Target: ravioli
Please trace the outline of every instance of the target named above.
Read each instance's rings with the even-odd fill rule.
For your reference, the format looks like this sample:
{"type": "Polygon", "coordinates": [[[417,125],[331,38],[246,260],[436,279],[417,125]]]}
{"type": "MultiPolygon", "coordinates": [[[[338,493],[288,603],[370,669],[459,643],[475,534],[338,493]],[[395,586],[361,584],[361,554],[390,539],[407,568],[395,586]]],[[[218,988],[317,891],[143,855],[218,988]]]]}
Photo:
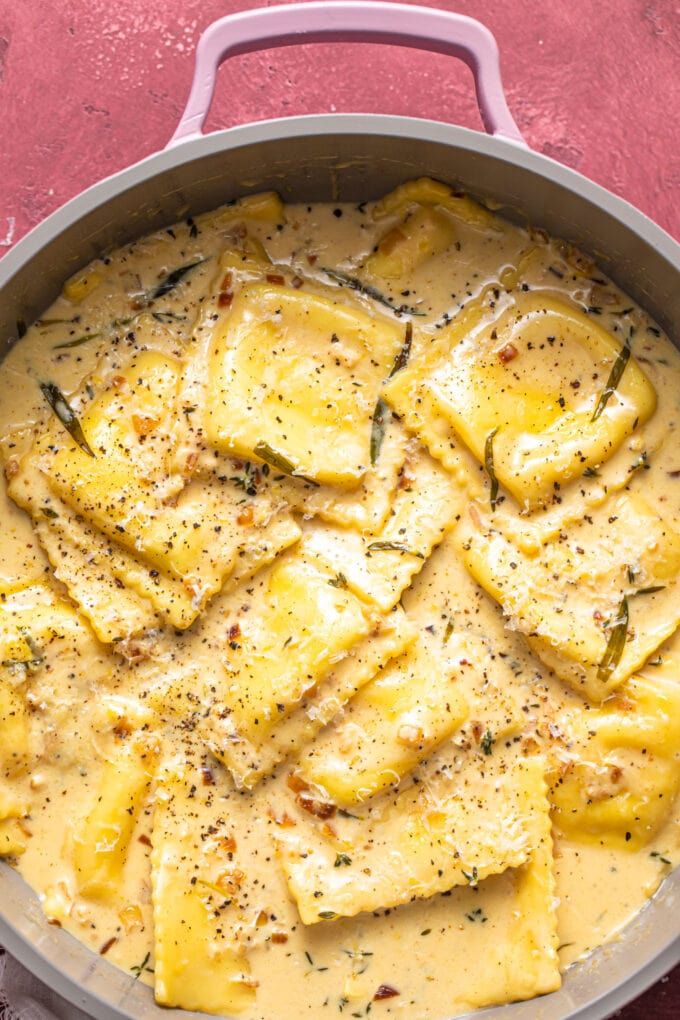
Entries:
{"type": "Polygon", "coordinates": [[[206,413],[207,436],[212,444],[227,452],[268,463],[272,469],[306,477],[313,481],[353,488],[359,483],[369,467],[371,421],[383,379],[388,373],[403,342],[402,330],[393,321],[372,316],[331,299],[274,284],[253,284],[240,291],[222,321],[216,325],[211,355],[206,413]]]}

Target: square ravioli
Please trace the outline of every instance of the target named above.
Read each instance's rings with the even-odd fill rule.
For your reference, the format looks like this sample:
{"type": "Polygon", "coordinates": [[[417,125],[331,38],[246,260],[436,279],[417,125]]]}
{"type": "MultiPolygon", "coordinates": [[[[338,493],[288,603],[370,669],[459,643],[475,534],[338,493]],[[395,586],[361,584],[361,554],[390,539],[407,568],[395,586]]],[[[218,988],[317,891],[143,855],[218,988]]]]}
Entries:
{"type": "Polygon", "coordinates": [[[350,701],[341,717],[317,738],[301,759],[299,772],[303,780],[317,787],[334,803],[347,807],[367,800],[386,788],[397,784],[463,724],[468,715],[468,705],[462,689],[461,674],[470,667],[467,644],[460,637],[452,638],[445,649],[422,631],[415,642],[401,655],[382,668],[350,701]]]}
{"type": "Polygon", "coordinates": [[[538,551],[528,554],[481,515],[474,504],[455,535],[465,564],[479,584],[500,603],[513,628],[521,632],[542,660],[564,681],[592,701],[599,702],[621,684],[675,631],[680,621],[680,603],[677,584],[680,567],[680,532],[638,493],[623,492],[538,551]]]}
{"type": "Polygon", "coordinates": [[[209,363],[206,408],[206,439],[220,450],[264,462],[284,473],[299,475],[320,483],[356,488],[369,467],[372,420],[381,385],[405,339],[402,325],[332,299],[276,284],[256,283],[244,287],[215,325],[209,363]]]}
{"type": "Polygon", "coordinates": [[[338,582],[336,570],[328,562],[300,547],[283,555],[251,581],[235,587],[221,597],[204,620],[200,636],[215,650],[217,662],[205,684],[205,717],[201,731],[214,754],[227,765],[238,784],[251,787],[270,768],[299,745],[300,739],[328,722],[330,708],[335,711],[392,655],[397,654],[414,638],[400,611],[385,617],[338,582]]]}
{"type": "Polygon", "coordinates": [[[398,376],[386,389],[386,398],[398,412],[410,385],[421,384],[429,411],[453,429],[478,460],[521,505],[530,509],[545,506],[562,487],[608,460],[635,429],[650,418],[656,407],[656,393],[630,351],[635,336],[628,336],[623,344],[591,317],[544,291],[507,298],[493,316],[468,317],[469,329],[453,334],[451,347],[411,365],[401,380],[398,376]]]}
{"type": "Polygon", "coordinates": [[[509,768],[496,771],[490,763],[482,770],[473,756],[454,777],[435,776],[385,801],[382,812],[374,817],[334,817],[331,830],[326,823],[311,821],[304,797],[286,808],[286,815],[297,823],[293,826],[282,826],[277,833],[279,854],[288,885],[305,925],[426,899],[461,885],[476,884],[491,876],[526,863],[545,837],[539,818],[549,818],[543,760],[537,757],[518,761],[509,768]]]}

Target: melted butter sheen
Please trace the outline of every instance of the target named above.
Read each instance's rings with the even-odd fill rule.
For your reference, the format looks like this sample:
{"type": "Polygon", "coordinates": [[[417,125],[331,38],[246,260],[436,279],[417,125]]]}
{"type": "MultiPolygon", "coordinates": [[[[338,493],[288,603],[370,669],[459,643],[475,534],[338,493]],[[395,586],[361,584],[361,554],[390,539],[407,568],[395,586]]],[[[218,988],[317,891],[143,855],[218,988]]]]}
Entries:
{"type": "Polygon", "coordinates": [[[680,859],[678,814],[680,674],[676,581],[680,566],[680,455],[676,432],[680,355],[651,319],[573,248],[521,229],[434,181],[405,184],[377,204],[286,206],[273,195],[256,196],[135,242],[77,274],[0,364],[0,808],[0,853],[34,888],[49,919],[152,987],[160,1004],[272,1020],[340,1014],[437,1018],[552,991],[568,965],[619,935],[680,859]],[[92,460],[49,411],[38,384],[47,380],[64,392],[95,446],[92,460]],[[618,653],[611,643],[625,600],[627,632],[618,653]],[[624,344],[633,353],[616,381],[615,364],[624,344]]]}

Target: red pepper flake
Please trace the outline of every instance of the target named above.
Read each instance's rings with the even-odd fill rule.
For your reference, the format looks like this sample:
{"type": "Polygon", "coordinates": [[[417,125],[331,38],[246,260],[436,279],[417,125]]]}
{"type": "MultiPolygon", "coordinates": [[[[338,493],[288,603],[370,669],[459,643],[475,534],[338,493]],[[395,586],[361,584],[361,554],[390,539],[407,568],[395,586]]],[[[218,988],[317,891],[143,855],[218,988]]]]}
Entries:
{"type": "Polygon", "coordinates": [[[228,307],[231,305],[233,298],[233,293],[229,291],[221,291],[218,297],[218,307],[228,307]]]}
{"type": "Polygon", "coordinates": [[[285,944],[288,940],[288,935],[283,932],[273,932],[271,936],[271,941],[276,944],[285,944]]]}
{"type": "Polygon", "coordinates": [[[151,847],[152,843],[148,835],[143,834],[138,837],[138,841],[142,844],[146,846],[151,847]]]}
{"type": "Polygon", "coordinates": [[[322,801],[316,799],[303,793],[299,793],[296,800],[301,808],[316,817],[323,819],[327,819],[333,817],[336,812],[336,806],[330,802],[322,801]]]}
{"type": "Polygon", "coordinates": [[[106,941],[102,946],[99,951],[100,955],[105,955],[117,941],[117,937],[112,937],[106,941]]]}
{"type": "Polygon", "coordinates": [[[518,355],[517,349],[513,344],[509,343],[498,351],[498,357],[503,364],[506,364],[515,359],[518,355]]]}
{"type": "Polygon", "coordinates": [[[266,279],[270,284],[281,285],[285,284],[285,277],[279,274],[267,274],[266,279]]]}
{"type": "Polygon", "coordinates": [[[384,1000],[398,996],[400,993],[391,986],[384,984],[380,985],[373,997],[374,1001],[384,1000]]]}
{"type": "Polygon", "coordinates": [[[239,638],[241,634],[241,629],[238,621],[229,627],[228,635],[228,639],[231,641],[235,640],[239,638]]]}
{"type": "Polygon", "coordinates": [[[231,289],[232,279],[232,274],[230,271],[225,274],[221,284],[220,290],[224,291],[228,291],[231,289]]]}
{"type": "Polygon", "coordinates": [[[307,255],[307,261],[309,265],[313,265],[317,262],[318,256],[317,254],[311,254],[307,255]]]}
{"type": "Polygon", "coordinates": [[[214,775],[211,769],[207,767],[201,767],[202,782],[203,786],[211,786],[215,784],[215,780],[214,775]]]}

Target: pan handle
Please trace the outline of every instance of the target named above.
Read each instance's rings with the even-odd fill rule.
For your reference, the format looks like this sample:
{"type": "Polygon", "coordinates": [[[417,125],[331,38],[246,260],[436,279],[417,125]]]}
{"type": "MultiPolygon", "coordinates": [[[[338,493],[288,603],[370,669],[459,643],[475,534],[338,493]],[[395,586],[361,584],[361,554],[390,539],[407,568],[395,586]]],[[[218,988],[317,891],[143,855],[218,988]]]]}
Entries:
{"type": "Polygon", "coordinates": [[[473,72],[479,109],[487,132],[522,145],[526,144],[508,108],[502,84],[498,49],[494,36],[482,23],[466,16],[438,9],[394,3],[335,0],[266,7],[232,14],[215,21],[202,33],[197,46],[195,71],[189,98],[179,124],[168,146],[199,136],[212,101],[219,66],[227,57],[267,48],[322,41],[368,41],[405,46],[453,55],[463,60],[473,72]]]}

